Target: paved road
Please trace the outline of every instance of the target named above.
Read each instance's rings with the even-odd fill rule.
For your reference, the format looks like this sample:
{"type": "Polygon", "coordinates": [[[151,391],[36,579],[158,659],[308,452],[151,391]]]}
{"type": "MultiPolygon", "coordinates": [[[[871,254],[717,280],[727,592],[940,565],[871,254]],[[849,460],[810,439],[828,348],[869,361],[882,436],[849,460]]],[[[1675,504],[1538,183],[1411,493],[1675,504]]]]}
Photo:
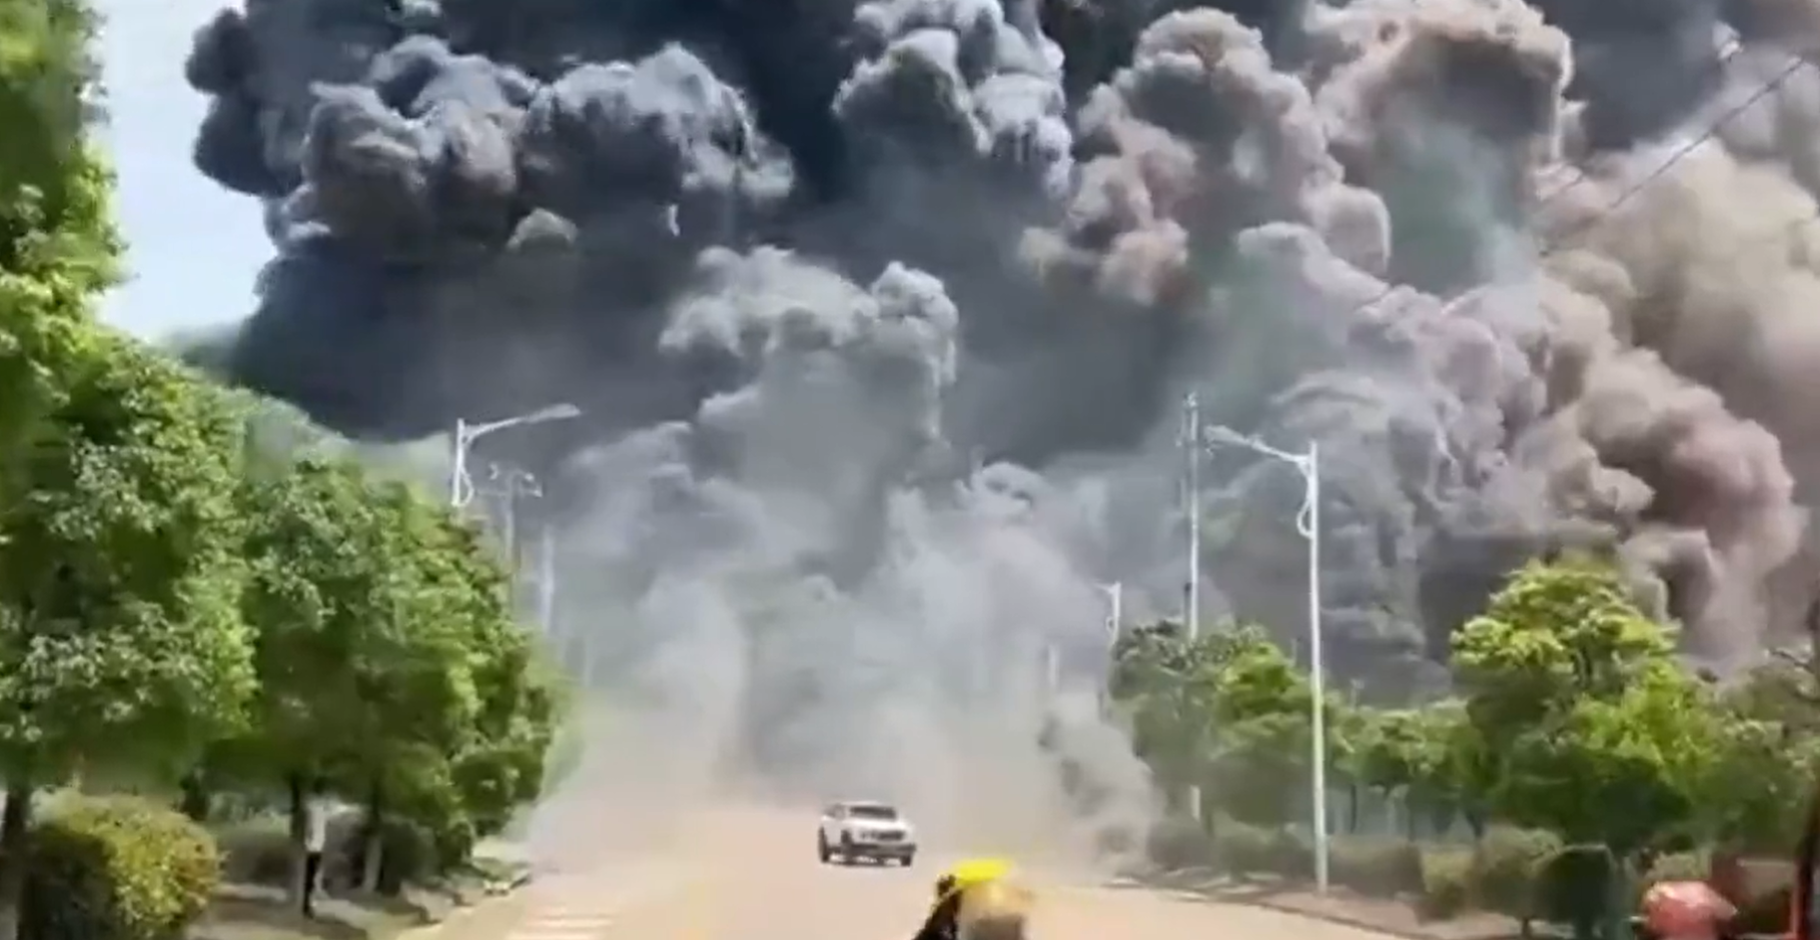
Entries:
{"type": "MultiPolygon", "coordinates": [[[[603,842],[600,856],[586,863],[571,858],[568,873],[550,875],[509,905],[513,909],[449,927],[444,940],[906,940],[921,918],[943,855],[936,850],[914,868],[824,866],[815,861],[812,813],[746,809],[705,815],[671,836],[663,857],[647,850],[639,861],[603,842]]],[[[1167,897],[1140,890],[1095,887],[1090,878],[1035,872],[1030,876],[1039,895],[1033,937],[1043,940],[1381,940],[1379,935],[1266,910],[1167,897]]],[[[574,844],[587,842],[577,830],[574,844]]]]}

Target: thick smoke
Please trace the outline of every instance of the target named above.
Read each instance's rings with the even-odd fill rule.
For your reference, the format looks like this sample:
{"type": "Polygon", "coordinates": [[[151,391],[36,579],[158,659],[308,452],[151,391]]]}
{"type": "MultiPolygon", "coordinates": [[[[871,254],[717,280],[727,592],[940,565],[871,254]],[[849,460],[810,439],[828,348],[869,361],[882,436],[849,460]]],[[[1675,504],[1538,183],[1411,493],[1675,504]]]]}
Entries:
{"type": "MultiPolygon", "coordinates": [[[[1820,9],[1808,0],[1379,0],[1231,3],[1226,11],[1182,0],[900,0],[751,4],[688,0],[246,0],[199,31],[188,77],[214,101],[195,148],[203,172],[265,203],[277,255],[261,279],[260,304],[222,359],[232,376],[360,437],[420,437],[454,421],[573,401],[586,416],[500,445],[555,477],[568,630],[588,634],[600,685],[662,718],[697,778],[757,769],[793,790],[898,792],[954,822],[1009,815],[1056,760],[1091,771],[1082,802],[1133,810],[1134,772],[1069,690],[1091,685],[1106,656],[1099,582],[1123,581],[1133,617],[1176,612],[1185,575],[1175,403],[1196,389],[1211,421],[1323,453],[1326,616],[1336,672],[1385,699],[1425,692],[1448,635],[1523,557],[1576,545],[1616,552],[1649,602],[1686,623],[1691,652],[1723,662],[1795,623],[1814,595],[1803,507],[1820,477],[1820,429],[1807,406],[1820,384],[1820,232],[1820,78],[1803,58],[1820,45],[1820,9]],[[1045,656],[1058,663],[1062,692],[1045,693],[1045,656]]],[[[1208,458],[1207,570],[1220,612],[1261,620],[1289,641],[1306,629],[1295,473],[1238,451],[1208,458]]]]}

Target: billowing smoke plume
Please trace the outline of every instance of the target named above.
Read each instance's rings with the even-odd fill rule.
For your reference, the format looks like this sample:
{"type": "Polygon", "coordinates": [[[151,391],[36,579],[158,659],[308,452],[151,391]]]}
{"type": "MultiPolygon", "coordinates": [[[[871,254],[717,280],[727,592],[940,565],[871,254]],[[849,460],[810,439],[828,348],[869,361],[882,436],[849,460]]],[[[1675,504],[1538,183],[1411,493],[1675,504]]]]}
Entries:
{"type": "MultiPolygon", "coordinates": [[[[1038,772],[1037,731],[1067,715],[1050,757],[1092,764],[1106,793],[1128,782],[1074,705],[1045,706],[1043,658],[1050,655],[1066,689],[1104,665],[1101,582],[1123,581],[1133,617],[1178,611],[1185,570],[1176,402],[1195,389],[1210,420],[1288,446],[1321,445],[1329,645],[1337,672],[1386,697],[1424,686],[1448,634],[1523,557],[1576,545],[1616,551],[1647,598],[1685,623],[1694,653],[1724,660],[1793,622],[1815,594],[1802,505],[1820,479],[1820,235],[1813,224],[1820,173],[1819,9],[1809,0],[1372,0],[1198,4],[1182,0],[886,0],[745,4],[698,0],[245,0],[199,32],[188,76],[214,102],[195,149],[204,173],[265,203],[277,255],[262,277],[259,305],[224,358],[229,373],[355,435],[411,438],[469,418],[573,401],[586,417],[517,439],[517,456],[560,468],[565,622],[596,637],[603,683],[669,717],[711,757],[825,789],[904,789],[927,805],[962,806],[978,781],[1038,772]]],[[[1295,473],[1237,450],[1207,460],[1206,569],[1222,609],[1295,637],[1306,627],[1295,473]]]]}

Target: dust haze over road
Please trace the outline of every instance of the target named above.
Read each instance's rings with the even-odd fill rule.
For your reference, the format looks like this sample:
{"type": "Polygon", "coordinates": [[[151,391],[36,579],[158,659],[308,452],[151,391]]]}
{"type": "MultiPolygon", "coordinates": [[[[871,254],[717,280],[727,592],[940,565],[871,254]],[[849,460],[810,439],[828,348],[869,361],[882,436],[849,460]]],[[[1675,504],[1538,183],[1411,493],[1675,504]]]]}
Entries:
{"type": "MultiPolygon", "coordinates": [[[[453,940],[908,940],[926,912],[934,876],[944,861],[981,847],[963,844],[931,845],[914,868],[820,865],[814,854],[814,809],[757,808],[747,805],[700,812],[672,833],[667,848],[640,858],[604,859],[529,890],[512,917],[465,933],[458,922],[453,940]]],[[[1032,933],[1034,940],[1207,940],[1377,940],[1379,935],[1267,910],[1179,899],[1142,890],[1099,888],[1091,873],[1020,861],[1038,899],[1032,933]]]]}
{"type": "MultiPolygon", "coordinates": [[[[639,825],[688,816],[714,788],[745,784],[799,798],[874,796],[906,802],[931,830],[1072,855],[1101,828],[1136,832],[1152,810],[1144,770],[1090,708],[1042,689],[1040,656],[1055,648],[1067,677],[1095,683],[1107,664],[1098,581],[1124,582],[1131,621],[1177,612],[1186,566],[1175,406],[1187,389],[1203,391],[1210,418],[1287,446],[1318,440],[1327,479],[1324,581],[1333,674],[1387,698],[1427,687],[1448,634],[1526,552],[1567,543],[1610,547],[1697,652],[1724,659],[1797,622],[1816,594],[1806,507],[1820,489],[1820,425],[1810,404],[1820,367],[1820,246],[1815,3],[1573,0],[826,0],[768,3],[673,0],[239,0],[199,31],[186,74],[212,104],[196,140],[198,170],[265,205],[274,250],[254,312],[218,352],[216,369],[355,437],[405,439],[567,400],[583,417],[489,440],[476,459],[516,461],[546,480],[541,520],[558,528],[558,648],[606,713],[533,840],[561,856],[602,805],[639,825]],[[1036,742],[1059,714],[1058,748],[1100,791],[1088,802],[1057,792],[1059,757],[1036,742]]],[[[1263,622],[1285,639],[1306,629],[1293,473],[1225,458],[1207,467],[1209,611],[1263,622]]]]}

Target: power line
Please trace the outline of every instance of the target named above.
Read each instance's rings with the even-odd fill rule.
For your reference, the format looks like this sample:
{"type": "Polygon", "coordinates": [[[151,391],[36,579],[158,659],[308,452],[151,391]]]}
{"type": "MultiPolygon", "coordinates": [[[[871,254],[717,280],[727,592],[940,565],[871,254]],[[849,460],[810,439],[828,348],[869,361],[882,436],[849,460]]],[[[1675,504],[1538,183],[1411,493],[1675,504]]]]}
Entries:
{"type": "MultiPolygon", "coordinates": [[[[1614,200],[1540,252],[1540,258],[1546,258],[1567,248],[1565,242],[1588,234],[1602,224],[1610,220],[1615,212],[1663,177],[1669,170],[1692,154],[1702,144],[1714,138],[1728,121],[1736,117],[1779,88],[1801,68],[1809,64],[1807,60],[1798,57],[1743,100],[1730,106],[1703,130],[1678,147],[1649,172],[1626,186],[1614,200]]],[[[1592,178],[1580,170],[1578,177],[1559,187],[1544,197],[1536,211],[1542,211],[1555,199],[1592,178]]],[[[1353,308],[1354,312],[1366,309],[1380,302],[1404,285],[1390,283],[1376,295],[1353,308]]],[[[1728,62],[1737,55],[1741,47],[1736,45],[1721,62],[1728,62]]]]}
{"type": "MultiPolygon", "coordinates": [[[[1570,167],[1574,174],[1574,178],[1540,197],[1540,202],[1545,205],[1581,184],[1591,181],[1591,177],[1579,166],[1570,167]]],[[[1729,64],[1743,52],[1745,47],[1739,42],[1734,40],[1726,44],[1719,59],[1715,64],[1715,68],[1722,69],[1729,64]]],[[[1721,118],[1719,124],[1730,117],[1728,115],[1721,118]]]]}

